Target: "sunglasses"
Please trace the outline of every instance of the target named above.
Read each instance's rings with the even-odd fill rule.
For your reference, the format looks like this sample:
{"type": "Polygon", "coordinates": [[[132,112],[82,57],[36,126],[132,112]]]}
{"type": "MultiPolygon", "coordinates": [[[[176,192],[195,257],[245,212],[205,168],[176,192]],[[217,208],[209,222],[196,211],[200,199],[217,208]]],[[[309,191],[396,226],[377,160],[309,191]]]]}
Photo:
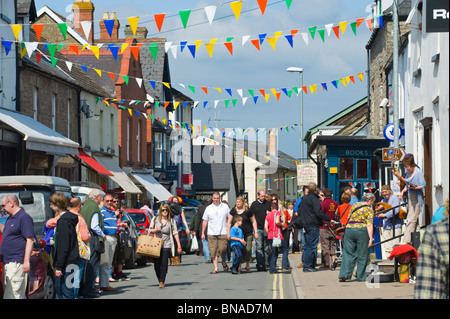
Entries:
{"type": "Polygon", "coordinates": [[[167,212],[169,210],[165,209],[160,210],[163,211],[161,212],[166,211],[167,212]]]}
{"type": "Polygon", "coordinates": [[[105,200],[105,202],[113,202],[113,200],[105,200]]]}

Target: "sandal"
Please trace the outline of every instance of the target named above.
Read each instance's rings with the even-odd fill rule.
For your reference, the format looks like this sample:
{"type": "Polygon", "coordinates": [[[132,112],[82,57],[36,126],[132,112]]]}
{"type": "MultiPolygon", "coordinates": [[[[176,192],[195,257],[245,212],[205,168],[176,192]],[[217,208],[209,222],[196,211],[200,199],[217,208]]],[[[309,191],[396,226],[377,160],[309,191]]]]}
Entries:
{"type": "Polygon", "coordinates": [[[223,269],[224,271],[228,271],[229,268],[227,264],[222,262],[223,269]]]}
{"type": "Polygon", "coordinates": [[[215,271],[210,272],[210,274],[216,274],[220,272],[217,270],[213,270],[215,271]]]}

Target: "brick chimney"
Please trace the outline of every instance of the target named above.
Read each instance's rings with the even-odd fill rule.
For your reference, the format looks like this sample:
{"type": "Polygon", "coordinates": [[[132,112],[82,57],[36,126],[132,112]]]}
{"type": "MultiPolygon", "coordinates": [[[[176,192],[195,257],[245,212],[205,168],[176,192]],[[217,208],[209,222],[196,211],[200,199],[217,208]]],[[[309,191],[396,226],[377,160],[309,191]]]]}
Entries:
{"type": "Polygon", "coordinates": [[[120,23],[116,16],[116,12],[112,12],[108,13],[109,12],[104,12],[102,19],[99,24],[100,28],[100,40],[104,41],[111,40],[117,40],[119,37],[119,33],[120,23]],[[115,20],[112,32],[110,37],[103,20],[107,20],[109,19],[113,19],[115,20]]]}
{"type": "Polygon", "coordinates": [[[274,130],[270,132],[268,136],[268,150],[271,155],[274,155],[278,154],[278,147],[277,143],[278,141],[278,137],[277,133],[274,132],[274,130]]]}
{"type": "MultiPolygon", "coordinates": [[[[84,36],[85,34],[81,25],[81,22],[88,21],[94,22],[94,14],[95,8],[91,0],[76,0],[73,4],[72,9],[74,17],[74,24],[75,30],[79,33],[84,36]]],[[[92,25],[89,36],[87,40],[88,42],[93,43],[94,41],[94,25],[92,25]]]]}

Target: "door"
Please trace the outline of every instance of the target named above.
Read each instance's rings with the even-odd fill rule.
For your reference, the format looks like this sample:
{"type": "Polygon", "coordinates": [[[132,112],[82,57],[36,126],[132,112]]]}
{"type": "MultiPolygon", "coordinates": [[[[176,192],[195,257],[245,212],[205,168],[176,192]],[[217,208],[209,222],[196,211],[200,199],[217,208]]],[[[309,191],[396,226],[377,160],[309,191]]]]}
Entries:
{"type": "Polygon", "coordinates": [[[423,171],[425,179],[426,185],[424,192],[424,226],[420,222],[420,217],[419,219],[419,223],[422,227],[431,224],[432,214],[433,214],[432,207],[432,188],[433,182],[432,178],[433,174],[432,169],[432,161],[433,163],[432,154],[432,117],[427,117],[421,120],[424,130],[424,164],[423,171]]]}

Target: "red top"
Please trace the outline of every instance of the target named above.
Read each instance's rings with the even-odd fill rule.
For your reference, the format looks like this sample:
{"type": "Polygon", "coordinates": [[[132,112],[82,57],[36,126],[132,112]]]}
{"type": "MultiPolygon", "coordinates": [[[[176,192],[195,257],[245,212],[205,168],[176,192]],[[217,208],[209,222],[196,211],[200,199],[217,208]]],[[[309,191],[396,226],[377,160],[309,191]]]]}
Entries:
{"type": "Polygon", "coordinates": [[[342,203],[344,204],[339,205],[337,211],[338,216],[340,216],[340,220],[339,221],[344,225],[346,225],[348,221],[348,215],[352,208],[352,207],[353,206],[348,203],[342,203]]]}
{"type": "Polygon", "coordinates": [[[281,216],[281,213],[278,211],[274,212],[272,211],[266,215],[266,219],[268,223],[268,239],[273,239],[274,237],[274,232],[276,236],[276,238],[281,237],[279,238],[283,239],[281,232],[281,230],[277,224],[275,223],[274,222],[274,217],[276,212],[276,216],[281,216]]]}
{"type": "MultiPolygon", "coordinates": [[[[322,210],[331,220],[335,220],[335,215],[338,207],[338,203],[330,198],[327,198],[321,202],[321,206],[322,210]]],[[[334,228],[334,224],[331,224],[331,222],[326,222],[330,227],[332,229],[334,228]]],[[[327,226],[323,225],[319,227],[323,229],[327,229],[327,226]]]]}

